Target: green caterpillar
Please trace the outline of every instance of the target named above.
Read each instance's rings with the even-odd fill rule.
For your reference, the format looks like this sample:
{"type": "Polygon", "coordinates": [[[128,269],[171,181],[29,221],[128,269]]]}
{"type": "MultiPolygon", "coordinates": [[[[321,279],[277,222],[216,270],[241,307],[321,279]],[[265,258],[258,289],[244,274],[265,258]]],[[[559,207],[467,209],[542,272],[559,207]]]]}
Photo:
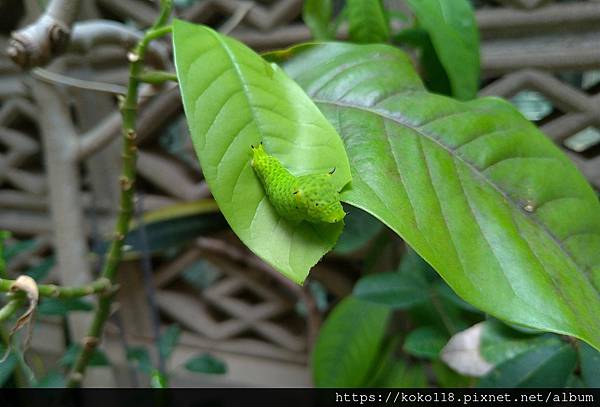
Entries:
{"type": "Polygon", "coordinates": [[[335,223],[344,219],[345,213],[340,202],[339,193],[331,181],[331,176],[336,169],[326,174],[313,174],[301,176],[294,176],[274,157],[267,154],[261,143],[258,147],[252,146],[253,154],[251,165],[261,181],[269,200],[279,215],[284,218],[294,222],[305,220],[312,223],[335,223]]]}

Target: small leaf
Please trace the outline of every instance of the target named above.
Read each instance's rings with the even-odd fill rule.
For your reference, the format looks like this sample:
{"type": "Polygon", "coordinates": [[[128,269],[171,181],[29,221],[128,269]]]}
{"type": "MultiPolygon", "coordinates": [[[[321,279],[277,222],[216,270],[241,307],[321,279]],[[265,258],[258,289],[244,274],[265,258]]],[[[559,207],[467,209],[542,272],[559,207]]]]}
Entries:
{"type": "Polygon", "coordinates": [[[393,360],[387,370],[378,381],[374,387],[387,388],[420,388],[427,387],[427,378],[423,366],[419,365],[408,365],[405,361],[399,360],[393,360]]]}
{"type": "Polygon", "coordinates": [[[164,375],[159,371],[155,369],[151,372],[150,379],[150,384],[152,388],[168,388],[169,386],[168,376],[164,375]]]}
{"type": "Polygon", "coordinates": [[[39,243],[38,239],[29,239],[27,240],[18,241],[10,245],[5,247],[4,252],[4,260],[8,263],[15,257],[22,253],[26,252],[35,248],[39,243]]]}
{"type": "Polygon", "coordinates": [[[468,0],[406,0],[418,20],[419,26],[427,31],[437,55],[448,76],[452,90],[452,95],[461,100],[467,100],[475,98],[479,87],[479,72],[480,68],[479,53],[479,35],[473,10],[468,0]]]}
{"type": "Polygon", "coordinates": [[[480,380],[478,387],[499,387],[503,388],[518,387],[528,387],[532,388],[547,387],[564,387],[576,365],[576,352],[569,344],[554,343],[537,347],[504,362],[480,380]]]}
{"type": "Polygon", "coordinates": [[[149,352],[145,347],[139,346],[131,346],[127,348],[126,355],[128,361],[133,362],[140,371],[150,375],[153,370],[153,368],[149,352]]]}
{"type": "Polygon", "coordinates": [[[586,388],[586,386],[581,377],[578,376],[574,374],[571,374],[567,380],[567,381],[564,387],[567,388],[586,388]]]}
{"type": "Polygon", "coordinates": [[[429,359],[437,359],[442,349],[448,340],[448,336],[436,328],[427,326],[416,329],[410,332],[406,338],[403,347],[404,352],[417,357],[429,359]]]}
{"type": "Polygon", "coordinates": [[[352,206],[343,206],[347,214],[344,220],[345,224],[344,229],[333,251],[340,254],[347,254],[362,248],[382,230],[384,226],[381,222],[366,212],[352,206]]]}
{"type": "Polygon", "coordinates": [[[390,314],[389,308],[347,296],[333,310],[321,328],[312,356],[312,365],[314,382],[317,387],[355,387],[364,386],[370,378],[370,372],[373,368],[381,349],[388,318],[390,314]]]}
{"type": "Polygon", "coordinates": [[[449,78],[443,66],[440,61],[431,41],[429,34],[425,30],[412,28],[401,31],[394,38],[395,42],[401,44],[407,44],[419,49],[419,56],[420,66],[422,74],[422,78],[427,88],[432,92],[451,96],[453,94],[449,78]]]}
{"type": "MultiPolygon", "coordinates": [[[[4,360],[4,361],[0,363],[0,386],[3,386],[12,375],[17,365],[18,360],[16,356],[11,352],[4,360]]],[[[1,346],[2,351],[1,355],[4,355],[5,351],[5,346],[1,346]]]]}
{"type": "Polygon", "coordinates": [[[28,270],[24,273],[34,279],[36,282],[40,282],[44,280],[48,275],[51,269],[56,266],[56,259],[52,256],[43,259],[37,264],[27,269],[28,270]]]}
{"type": "Polygon", "coordinates": [[[66,381],[64,376],[61,372],[57,371],[51,371],[45,376],[37,381],[33,387],[36,388],[62,388],[66,387],[66,381]]]}
{"type": "MultiPolygon", "coordinates": [[[[214,201],[206,199],[197,201],[173,204],[144,214],[145,240],[142,230],[137,222],[133,222],[132,226],[125,239],[124,245],[127,259],[139,258],[140,253],[147,249],[150,253],[161,252],[170,249],[180,247],[198,236],[210,234],[225,229],[227,224],[214,201]]],[[[104,241],[99,250],[102,254],[108,249],[110,242],[104,241]]]]}
{"type": "Polygon", "coordinates": [[[216,358],[208,353],[203,353],[205,354],[198,355],[188,360],[185,364],[185,368],[190,371],[195,373],[214,374],[225,374],[227,371],[227,367],[225,363],[221,360],[216,358]]]}
{"type": "Polygon", "coordinates": [[[389,24],[381,0],[347,0],[346,5],[346,10],[349,23],[349,32],[351,40],[358,43],[372,43],[387,42],[389,38],[389,24]]]}
{"type": "Polygon", "coordinates": [[[483,328],[481,337],[480,350],[481,355],[490,363],[497,365],[522,353],[542,345],[557,344],[561,343],[558,337],[554,335],[532,335],[517,331],[507,325],[495,320],[488,320],[481,324],[483,328]]]}
{"type": "Polygon", "coordinates": [[[158,343],[159,351],[162,356],[165,360],[169,359],[178,342],[181,332],[180,326],[176,324],[172,324],[163,332],[159,339],[158,343]]]}
{"type": "Polygon", "coordinates": [[[439,387],[446,388],[463,388],[470,387],[471,383],[471,379],[468,377],[460,374],[451,369],[445,364],[439,360],[435,360],[431,365],[432,370],[435,375],[439,387]]]}
{"type": "MultiPolygon", "coordinates": [[[[59,365],[64,366],[71,367],[75,361],[81,350],[81,345],[75,344],[71,345],[63,355],[59,361],[59,365]]],[[[109,360],[104,352],[100,348],[95,348],[90,359],[89,366],[109,366],[110,364],[109,360]]]]}
{"type": "Polygon", "coordinates": [[[579,358],[581,366],[581,375],[586,387],[591,388],[600,388],[600,352],[599,352],[590,346],[584,343],[580,343],[579,352],[579,358]]]}
{"type": "Polygon", "coordinates": [[[331,39],[333,36],[329,28],[332,17],[333,9],[332,0],[305,0],[302,13],[303,19],[305,23],[309,28],[315,41],[322,41],[331,39]]]}
{"type": "Polygon", "coordinates": [[[66,299],[50,298],[44,298],[40,303],[38,309],[39,315],[53,315],[64,316],[73,311],[82,311],[87,312],[93,310],[93,306],[90,302],[80,298],[70,298],[66,299]]]}
{"type": "Polygon", "coordinates": [[[353,294],[360,299],[388,306],[395,309],[406,309],[418,304],[426,302],[429,298],[428,285],[418,273],[385,272],[368,275],[360,279],[354,287],[353,294]]]}

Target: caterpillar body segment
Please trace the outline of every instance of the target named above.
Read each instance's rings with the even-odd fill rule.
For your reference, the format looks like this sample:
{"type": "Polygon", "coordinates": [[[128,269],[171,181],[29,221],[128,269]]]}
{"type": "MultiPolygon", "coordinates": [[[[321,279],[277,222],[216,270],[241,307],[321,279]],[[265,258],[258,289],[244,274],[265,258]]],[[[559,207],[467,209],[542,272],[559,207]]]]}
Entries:
{"type": "Polygon", "coordinates": [[[293,222],[299,222],[303,220],[313,223],[336,223],[344,219],[345,213],[341,204],[339,193],[330,180],[334,170],[325,174],[314,174],[299,176],[294,176],[274,157],[269,155],[264,149],[262,143],[257,146],[252,146],[253,154],[251,164],[262,184],[269,200],[279,215],[293,222]]]}

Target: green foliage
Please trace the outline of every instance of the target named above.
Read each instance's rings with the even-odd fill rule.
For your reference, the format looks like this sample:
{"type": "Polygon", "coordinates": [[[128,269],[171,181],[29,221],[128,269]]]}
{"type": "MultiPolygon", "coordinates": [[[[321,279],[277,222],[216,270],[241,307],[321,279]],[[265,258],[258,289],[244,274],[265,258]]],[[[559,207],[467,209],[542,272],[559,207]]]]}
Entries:
{"type": "Polygon", "coordinates": [[[89,301],[79,298],[60,299],[52,298],[43,298],[40,303],[37,310],[40,315],[66,316],[69,312],[78,311],[83,311],[87,312],[93,310],[93,306],[89,301]]]}
{"type": "Polygon", "coordinates": [[[371,373],[375,368],[374,363],[381,350],[388,317],[390,312],[387,307],[359,300],[352,297],[347,297],[334,309],[325,322],[322,327],[312,355],[312,366],[315,385],[319,387],[355,387],[364,386],[371,377],[371,373]]]}
{"type": "Polygon", "coordinates": [[[485,387],[564,387],[576,365],[576,353],[572,346],[562,343],[552,343],[534,348],[502,363],[489,374],[480,380],[478,386],[485,387]]]}
{"type": "Polygon", "coordinates": [[[309,28],[315,40],[322,41],[328,40],[333,38],[333,34],[330,24],[332,16],[333,10],[332,0],[305,0],[302,13],[303,19],[305,23],[309,28]]]}
{"type": "Polygon", "coordinates": [[[349,23],[349,30],[350,38],[353,42],[362,43],[374,43],[387,42],[390,36],[388,20],[382,4],[381,0],[346,0],[346,11],[349,23]]]}
{"type": "Polygon", "coordinates": [[[354,287],[353,294],[358,298],[377,303],[386,305],[395,309],[405,309],[423,303],[429,299],[428,284],[423,275],[414,269],[409,272],[391,272],[379,273],[368,275],[360,279],[354,287]]]}
{"type": "Polygon", "coordinates": [[[205,178],[218,205],[233,230],[250,249],[289,278],[297,282],[303,282],[309,269],[328,251],[333,247],[342,229],[342,224],[327,224],[315,225],[304,222],[294,226],[280,217],[266,198],[262,186],[250,166],[251,152],[250,145],[257,145],[261,140],[266,149],[276,157],[296,176],[324,172],[337,168],[331,179],[338,191],[351,180],[348,160],[342,143],[334,129],[304,92],[276,65],[270,64],[238,41],[221,35],[208,28],[175,20],[173,27],[173,39],[177,72],[185,110],[193,141],[205,178]]]}
{"type": "MultiPolygon", "coordinates": [[[[447,95],[453,95],[449,77],[440,61],[432,42],[429,34],[424,29],[418,28],[413,29],[406,29],[394,36],[394,41],[400,45],[406,44],[419,49],[419,63],[422,73],[422,78],[427,88],[432,92],[447,95]]],[[[465,77],[461,76],[460,80],[465,82],[465,77]]]]}
{"type": "Polygon", "coordinates": [[[600,352],[594,349],[587,344],[581,343],[579,349],[579,359],[580,363],[582,380],[586,387],[593,388],[600,388],[600,352]]]}
{"type": "MultiPolygon", "coordinates": [[[[64,366],[70,367],[72,366],[81,350],[81,346],[78,344],[73,344],[68,348],[59,361],[59,365],[64,366]]],[[[96,348],[93,353],[89,362],[89,366],[106,366],[110,365],[110,361],[104,352],[100,349],[96,348]]]]}
{"type": "MultiPolygon", "coordinates": [[[[142,228],[135,222],[126,236],[124,244],[128,260],[137,257],[142,251],[147,250],[151,253],[161,252],[172,248],[176,248],[197,237],[213,233],[222,230],[226,227],[226,223],[213,200],[200,200],[202,201],[180,203],[149,212],[144,215],[145,237],[142,233],[142,228]]],[[[108,247],[110,242],[105,241],[100,249],[103,253],[108,247]]]]}
{"type": "Polygon", "coordinates": [[[6,267],[5,252],[5,241],[11,236],[10,232],[4,230],[0,230],[0,277],[4,277],[6,267]]]}
{"type": "Polygon", "coordinates": [[[449,80],[453,96],[462,100],[467,100],[475,98],[479,85],[479,71],[480,67],[479,46],[479,35],[473,10],[468,0],[406,0],[418,20],[418,27],[426,31],[428,35],[419,41],[423,51],[422,60],[429,69],[429,82],[435,84],[432,90],[437,91],[441,90],[439,81],[444,79],[439,71],[438,62],[442,65],[449,80]],[[431,52],[431,45],[435,51],[435,56],[431,52]]]}
{"type": "Polygon", "coordinates": [[[57,371],[51,371],[36,382],[33,387],[38,388],[61,388],[65,387],[66,383],[65,377],[61,372],[57,371]]]}
{"type": "Polygon", "coordinates": [[[441,350],[449,339],[448,335],[440,331],[438,328],[429,326],[423,326],[410,332],[406,338],[403,346],[403,350],[410,355],[417,357],[429,359],[437,359],[441,350]]]}
{"type": "Polygon", "coordinates": [[[227,367],[225,363],[221,360],[216,358],[208,353],[204,353],[193,357],[185,363],[185,368],[189,371],[196,373],[209,374],[217,374],[215,375],[225,374],[227,371],[227,367]]]}
{"type": "Polygon", "coordinates": [[[151,360],[150,355],[148,351],[145,347],[141,346],[131,346],[127,348],[126,354],[127,360],[133,363],[139,371],[151,375],[154,369],[151,360]]]}
{"type": "Polygon", "coordinates": [[[600,348],[600,295],[600,271],[597,267],[600,250],[600,208],[596,195],[569,159],[548,139],[506,102],[492,98],[463,103],[427,92],[403,52],[385,45],[326,44],[300,47],[286,51],[285,69],[309,94],[340,132],[352,164],[353,184],[342,193],[342,199],[371,213],[392,228],[435,268],[460,296],[478,308],[502,319],[544,330],[571,334],[600,348]],[[369,82],[363,78],[378,78],[369,82]]]}
{"type": "Polygon", "coordinates": [[[166,328],[160,336],[158,342],[158,348],[159,352],[164,359],[165,360],[169,359],[177,344],[179,340],[181,333],[181,329],[178,324],[173,324],[166,328]]]}
{"type": "Polygon", "coordinates": [[[384,226],[381,222],[366,212],[352,206],[347,205],[343,208],[347,215],[344,220],[345,224],[344,229],[333,251],[340,254],[348,254],[362,248],[377,235],[383,230],[384,226]]]}
{"type": "Polygon", "coordinates": [[[533,335],[520,332],[510,328],[509,326],[493,320],[485,321],[481,339],[480,352],[484,359],[493,364],[498,365],[523,353],[531,350],[540,346],[561,343],[555,335],[533,335]]]}
{"type": "MultiPolygon", "coordinates": [[[[18,363],[18,358],[12,351],[7,357],[0,365],[0,386],[4,386],[6,382],[10,379],[18,363]]],[[[2,355],[4,355],[5,349],[3,346],[1,350],[2,351],[2,355]]]]}

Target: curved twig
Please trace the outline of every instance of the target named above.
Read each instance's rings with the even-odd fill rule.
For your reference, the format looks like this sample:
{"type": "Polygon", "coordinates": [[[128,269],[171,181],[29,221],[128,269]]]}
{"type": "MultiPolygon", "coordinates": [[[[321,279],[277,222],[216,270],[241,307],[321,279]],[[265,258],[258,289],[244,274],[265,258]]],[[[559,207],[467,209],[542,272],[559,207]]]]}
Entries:
{"type": "Polygon", "coordinates": [[[79,9],[79,0],[52,0],[43,15],[32,24],[13,32],[7,48],[7,53],[15,63],[24,68],[45,65],[53,58],[66,50],[71,34],[71,28],[79,9]]]}

